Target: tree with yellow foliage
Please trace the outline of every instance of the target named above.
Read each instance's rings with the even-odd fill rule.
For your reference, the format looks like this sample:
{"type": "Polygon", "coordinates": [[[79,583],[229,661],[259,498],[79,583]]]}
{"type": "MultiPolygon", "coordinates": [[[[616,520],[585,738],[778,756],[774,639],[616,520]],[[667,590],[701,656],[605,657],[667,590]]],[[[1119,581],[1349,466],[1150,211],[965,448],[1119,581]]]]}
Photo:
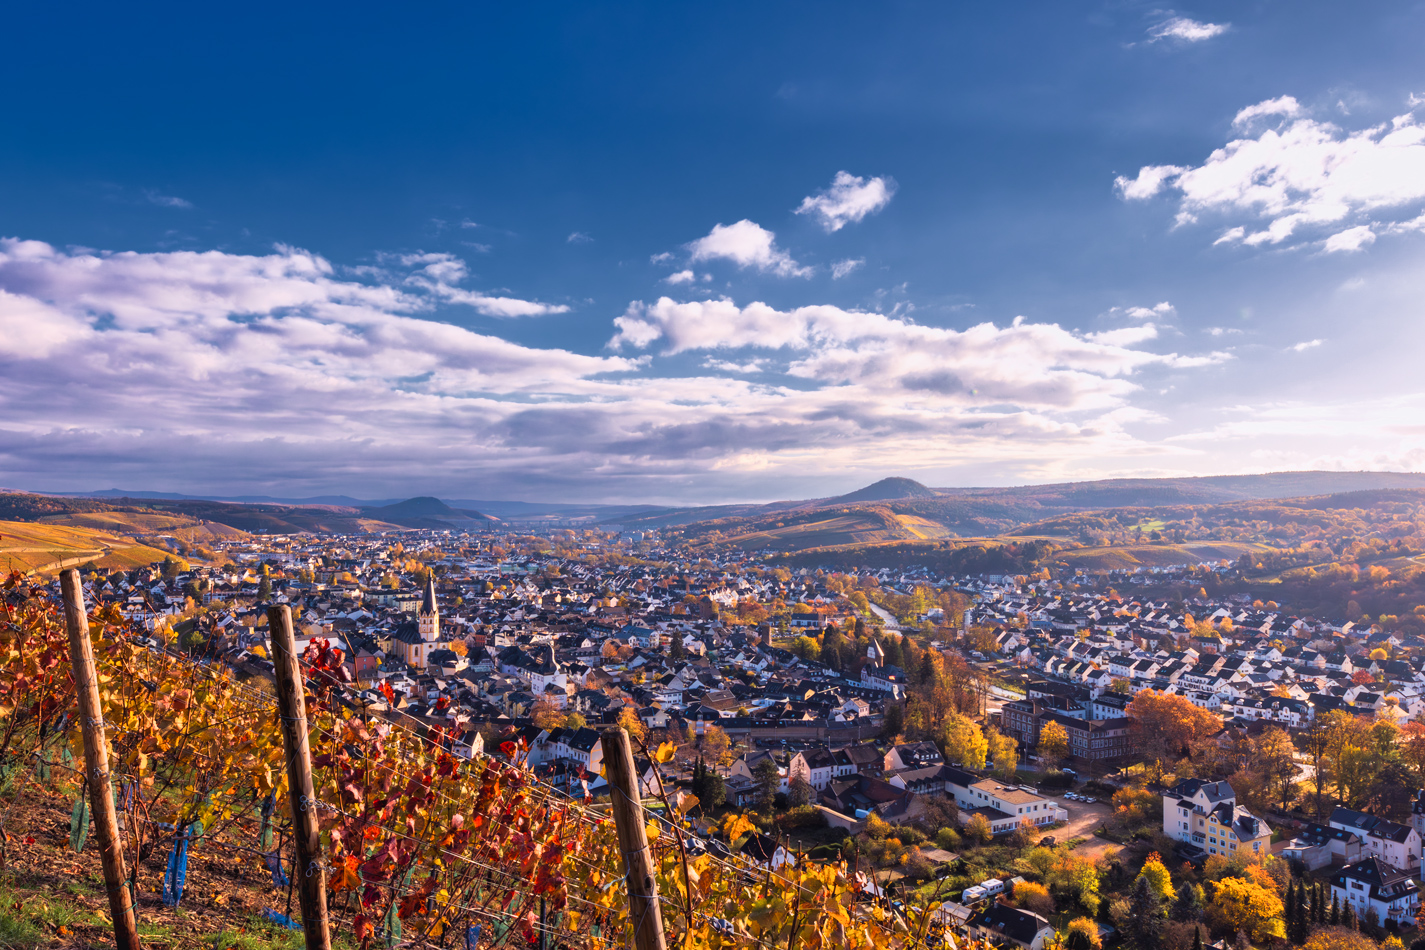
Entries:
{"type": "Polygon", "coordinates": [[[1154,851],[1148,857],[1140,873],[1139,877],[1147,880],[1154,893],[1161,902],[1173,902],[1176,898],[1176,891],[1172,884],[1170,873],[1162,861],[1161,856],[1158,852],[1154,851]]]}
{"type": "Polygon", "coordinates": [[[1050,721],[1041,728],[1037,747],[1041,760],[1046,768],[1051,768],[1056,766],[1064,760],[1069,755],[1069,741],[1067,732],[1063,726],[1056,722],[1050,721]]]}
{"type": "Polygon", "coordinates": [[[631,706],[625,705],[617,717],[617,725],[625,729],[633,739],[641,740],[646,737],[647,729],[643,721],[639,718],[635,709],[631,706]]]}
{"type": "Polygon", "coordinates": [[[1242,877],[1228,877],[1215,882],[1210,911],[1226,926],[1234,931],[1245,931],[1253,940],[1282,939],[1286,936],[1283,920],[1284,904],[1275,891],[1242,877]]]}

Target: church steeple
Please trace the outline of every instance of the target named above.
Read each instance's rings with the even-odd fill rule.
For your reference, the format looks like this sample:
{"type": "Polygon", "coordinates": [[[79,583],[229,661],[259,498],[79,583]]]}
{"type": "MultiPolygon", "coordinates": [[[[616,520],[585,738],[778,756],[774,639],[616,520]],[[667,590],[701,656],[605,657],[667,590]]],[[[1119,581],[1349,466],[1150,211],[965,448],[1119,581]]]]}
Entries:
{"type": "Polygon", "coordinates": [[[439,640],[439,618],[433,574],[432,572],[427,579],[418,616],[419,632],[422,640],[428,642],[434,642],[439,640]]]}

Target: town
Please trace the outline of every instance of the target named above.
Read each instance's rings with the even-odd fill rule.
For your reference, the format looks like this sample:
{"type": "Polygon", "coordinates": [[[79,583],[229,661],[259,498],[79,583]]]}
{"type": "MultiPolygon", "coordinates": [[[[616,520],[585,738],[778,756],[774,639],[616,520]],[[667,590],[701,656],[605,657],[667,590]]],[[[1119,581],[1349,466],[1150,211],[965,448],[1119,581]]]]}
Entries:
{"type": "Polygon", "coordinates": [[[1382,939],[1415,925],[1425,819],[1425,638],[1357,620],[1306,617],[1240,596],[1169,603],[1131,597],[1148,572],[943,576],[924,568],[848,572],[782,567],[762,553],[711,559],[649,532],[557,527],[532,533],[425,531],[353,536],[246,536],[202,551],[207,567],[185,562],[182,545],[154,567],[83,574],[93,601],[116,603],[155,648],[178,650],[260,682],[272,671],[265,604],[288,603],[295,614],[299,649],[326,644],[342,651],[350,707],[380,720],[442,727],[453,755],[513,757],[563,793],[593,801],[604,793],[600,728],[622,725],[644,746],[639,768],[646,797],[668,788],[695,803],[697,844],[778,868],[796,859],[851,860],[868,895],[936,903],[945,929],[1036,950],[1065,932],[1083,948],[1122,938],[1163,940],[1170,950],[1281,938],[1304,942],[1311,923],[1330,920],[1382,939]],[[742,812],[752,817],[751,833],[722,834],[742,812]],[[1174,891],[1168,868],[1188,868],[1174,891]]]}

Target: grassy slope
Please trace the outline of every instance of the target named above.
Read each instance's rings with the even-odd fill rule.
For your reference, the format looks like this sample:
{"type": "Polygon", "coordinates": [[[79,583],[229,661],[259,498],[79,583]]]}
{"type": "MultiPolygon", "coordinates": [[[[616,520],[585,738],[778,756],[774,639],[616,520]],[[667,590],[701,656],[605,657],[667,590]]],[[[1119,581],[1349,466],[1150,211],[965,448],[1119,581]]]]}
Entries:
{"type": "Polygon", "coordinates": [[[14,569],[26,571],[65,562],[68,567],[73,559],[94,560],[99,566],[128,568],[162,561],[168,553],[137,542],[116,532],[80,527],[42,523],[0,521],[0,567],[7,571],[14,569]]]}

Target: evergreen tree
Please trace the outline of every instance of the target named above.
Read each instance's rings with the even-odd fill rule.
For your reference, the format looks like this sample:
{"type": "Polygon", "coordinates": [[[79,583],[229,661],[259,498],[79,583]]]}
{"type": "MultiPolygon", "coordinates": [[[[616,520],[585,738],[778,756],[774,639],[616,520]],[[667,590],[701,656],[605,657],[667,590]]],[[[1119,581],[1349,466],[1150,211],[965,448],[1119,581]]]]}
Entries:
{"type": "Polygon", "coordinates": [[[1173,920],[1180,922],[1189,922],[1202,919],[1203,905],[1201,890],[1198,886],[1185,881],[1177,890],[1176,898],[1173,904],[1171,914],[1173,920]]]}
{"type": "Polygon", "coordinates": [[[1156,893],[1147,877],[1139,876],[1133,888],[1130,899],[1131,914],[1126,926],[1136,945],[1141,948],[1153,948],[1161,941],[1164,920],[1163,903],[1156,893]]]}
{"type": "Polygon", "coordinates": [[[1298,916],[1300,908],[1298,901],[1298,884],[1294,882],[1287,888],[1284,905],[1284,915],[1285,927],[1288,939],[1293,943],[1301,943],[1297,938],[1299,923],[1298,916]]]}
{"type": "Polygon", "coordinates": [[[1194,926],[1194,937],[1193,950],[1203,950],[1202,931],[1201,925],[1194,926]]]}
{"type": "Polygon", "coordinates": [[[1312,901],[1312,909],[1313,913],[1312,922],[1319,926],[1324,926],[1327,921],[1327,910],[1325,900],[1325,888],[1322,882],[1318,881],[1314,885],[1314,893],[1312,901]]]}
{"type": "Polygon", "coordinates": [[[1350,904],[1347,903],[1343,905],[1341,912],[1341,926],[1354,930],[1358,929],[1358,924],[1354,910],[1350,904]]]}
{"type": "Polygon", "coordinates": [[[1331,926],[1339,926],[1342,921],[1341,909],[1339,899],[1333,892],[1333,896],[1329,922],[1331,926]]]}
{"type": "Polygon", "coordinates": [[[682,633],[674,632],[671,637],[669,648],[669,659],[674,662],[679,662],[684,660],[686,656],[686,650],[683,641],[682,633]]]}

